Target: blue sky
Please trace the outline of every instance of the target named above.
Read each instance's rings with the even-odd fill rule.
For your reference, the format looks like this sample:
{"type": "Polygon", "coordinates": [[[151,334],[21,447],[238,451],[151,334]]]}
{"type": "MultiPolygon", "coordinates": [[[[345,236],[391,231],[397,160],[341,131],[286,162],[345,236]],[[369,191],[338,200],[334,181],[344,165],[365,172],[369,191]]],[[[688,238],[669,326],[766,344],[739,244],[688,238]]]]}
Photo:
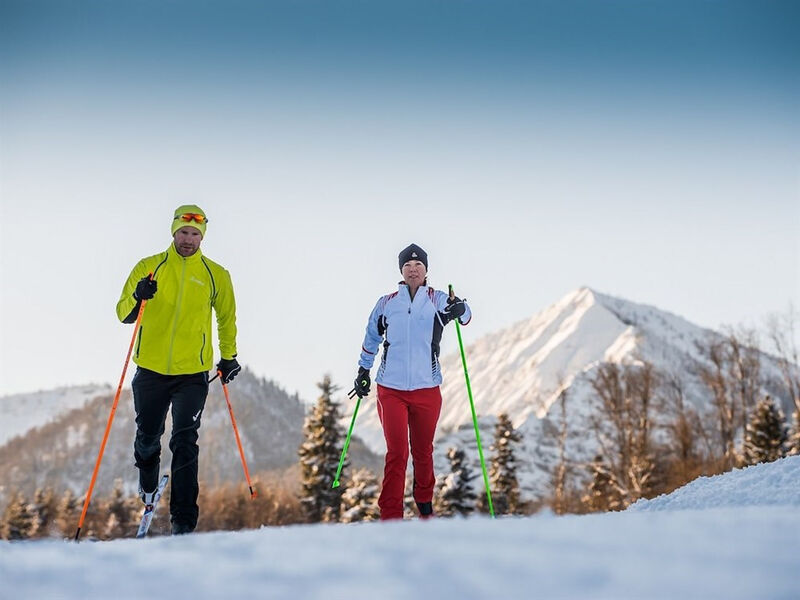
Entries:
{"type": "MultiPolygon", "coordinates": [[[[397,251],[413,240],[429,251],[433,285],[452,283],[469,299],[477,318],[464,332],[467,342],[531,315],[580,285],[668,309],[704,326],[760,322],[767,313],[800,304],[798,71],[800,8],[793,2],[135,2],[3,2],[0,12],[0,394],[92,381],[117,381],[131,330],[115,322],[113,310],[123,281],[136,260],[166,248],[172,209],[184,202],[199,203],[211,217],[203,251],[231,271],[239,298],[240,358],[253,369],[310,399],[323,372],[349,388],[367,316],[377,297],[395,287],[397,251]]],[[[443,351],[456,349],[450,334],[443,351]]]]}

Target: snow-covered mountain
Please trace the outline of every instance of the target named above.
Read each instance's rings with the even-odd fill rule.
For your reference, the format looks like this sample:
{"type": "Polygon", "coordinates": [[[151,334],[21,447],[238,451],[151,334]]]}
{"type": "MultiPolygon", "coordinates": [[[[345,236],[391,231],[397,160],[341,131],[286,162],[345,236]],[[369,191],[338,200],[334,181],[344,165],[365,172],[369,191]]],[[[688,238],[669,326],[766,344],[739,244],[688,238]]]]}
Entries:
{"type": "MultiPolygon", "coordinates": [[[[578,377],[602,362],[625,363],[644,359],[667,372],[684,372],[688,365],[700,359],[694,343],[714,334],[666,311],[607,296],[585,287],[572,292],[528,320],[482,338],[466,349],[470,379],[479,413],[488,415],[509,414],[516,428],[533,416],[541,418],[547,415],[562,389],[570,387],[578,377]]],[[[451,431],[471,420],[470,413],[462,408],[469,404],[459,355],[443,358],[442,367],[450,375],[442,388],[444,402],[441,425],[444,430],[451,431]]]]}
{"type": "Polygon", "coordinates": [[[105,396],[112,392],[110,385],[90,385],[62,387],[56,389],[27,393],[8,395],[0,397],[0,447],[14,436],[23,435],[32,428],[41,426],[56,419],[70,410],[83,407],[87,402],[99,396],[105,396]]]}
{"type": "MultiPolygon", "coordinates": [[[[612,297],[584,287],[570,293],[529,319],[488,335],[467,346],[465,350],[484,450],[488,454],[496,415],[506,412],[523,436],[520,452],[520,481],[525,494],[536,497],[544,493],[556,455],[554,433],[559,416],[554,406],[562,390],[567,394],[567,419],[571,434],[567,445],[570,458],[587,461],[594,451],[594,440],[586,433],[593,392],[591,383],[600,365],[607,362],[625,364],[648,361],[661,372],[679,377],[684,385],[685,399],[696,406],[706,406],[710,401],[709,394],[697,377],[697,366],[705,361],[695,345],[721,335],[660,309],[612,297]]],[[[453,354],[442,358],[443,383],[442,387],[443,403],[435,454],[437,473],[447,469],[446,450],[452,446],[465,447],[477,468],[477,450],[460,354],[453,354]]],[[[384,448],[382,432],[374,405],[374,391],[363,417],[359,414],[358,433],[376,452],[384,448]]],[[[763,373],[777,377],[777,367],[771,357],[763,355],[763,373]]]]}
{"type": "Polygon", "coordinates": [[[580,598],[585,599],[796,599],[800,556],[795,550],[800,533],[800,455],[770,463],[695,481],[670,495],[615,513],[555,517],[545,511],[533,517],[446,519],[275,527],[257,530],[78,544],[58,540],[0,543],[0,597],[69,599],[141,598],[143,594],[196,599],[238,597],[317,599],[405,599],[410,597],[476,599],[580,598]]]}

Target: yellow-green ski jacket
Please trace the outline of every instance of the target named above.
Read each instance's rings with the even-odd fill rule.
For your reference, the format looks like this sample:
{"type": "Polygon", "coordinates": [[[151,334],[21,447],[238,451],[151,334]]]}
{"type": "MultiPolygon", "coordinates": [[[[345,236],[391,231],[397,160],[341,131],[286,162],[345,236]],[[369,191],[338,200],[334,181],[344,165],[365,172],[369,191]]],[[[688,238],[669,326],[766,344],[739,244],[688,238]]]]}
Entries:
{"type": "Polygon", "coordinates": [[[226,269],[202,255],[200,249],[192,256],[183,258],[171,243],[167,251],[143,259],[134,267],[125,284],[116,309],[118,318],[124,322],[135,322],[137,301],[133,296],[137,283],[152,272],[158,287],[153,298],[147,301],[134,348],[133,360],[138,366],[166,375],[192,374],[210,370],[214,365],[213,355],[211,313],[213,308],[216,314],[221,358],[230,359],[236,355],[236,314],[234,294],[230,275],[226,269]]]}

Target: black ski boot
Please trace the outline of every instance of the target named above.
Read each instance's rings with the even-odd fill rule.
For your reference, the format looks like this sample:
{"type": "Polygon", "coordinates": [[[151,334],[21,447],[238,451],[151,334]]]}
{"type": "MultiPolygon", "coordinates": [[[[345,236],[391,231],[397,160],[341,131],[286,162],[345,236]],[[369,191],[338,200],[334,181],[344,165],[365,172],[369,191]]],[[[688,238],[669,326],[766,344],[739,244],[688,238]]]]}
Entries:
{"type": "Polygon", "coordinates": [[[433,511],[432,502],[428,502],[422,503],[417,502],[416,504],[418,508],[420,515],[420,519],[427,519],[433,517],[433,511]]]}
{"type": "Polygon", "coordinates": [[[171,535],[182,535],[192,533],[194,529],[193,527],[187,524],[178,522],[171,522],[171,535]]]}

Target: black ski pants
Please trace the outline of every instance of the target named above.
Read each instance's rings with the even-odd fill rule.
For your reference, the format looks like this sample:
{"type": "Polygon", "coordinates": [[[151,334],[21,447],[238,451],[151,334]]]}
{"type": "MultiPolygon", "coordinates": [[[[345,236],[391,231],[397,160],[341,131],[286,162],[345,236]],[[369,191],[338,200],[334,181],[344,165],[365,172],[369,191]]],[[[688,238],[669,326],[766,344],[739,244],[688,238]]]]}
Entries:
{"type": "Polygon", "coordinates": [[[139,367],[132,381],[137,430],[134,445],[135,464],[139,469],[139,480],[141,489],[149,493],[157,487],[160,466],[161,438],[164,432],[167,412],[171,405],[172,417],[172,429],[169,446],[172,453],[170,509],[172,522],[196,528],[198,516],[198,432],[208,391],[208,374],[204,372],[187,375],[164,375],[139,367]]]}

